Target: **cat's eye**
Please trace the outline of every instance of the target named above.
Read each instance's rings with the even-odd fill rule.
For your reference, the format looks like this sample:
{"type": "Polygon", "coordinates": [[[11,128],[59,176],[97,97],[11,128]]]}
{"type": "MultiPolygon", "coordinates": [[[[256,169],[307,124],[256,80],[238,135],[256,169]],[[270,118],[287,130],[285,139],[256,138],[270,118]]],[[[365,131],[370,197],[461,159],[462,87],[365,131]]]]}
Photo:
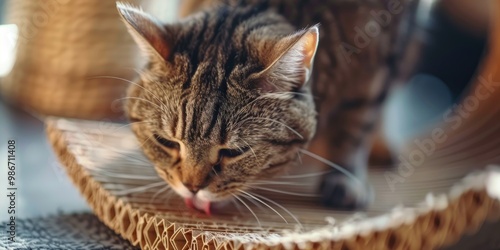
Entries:
{"type": "Polygon", "coordinates": [[[169,140],[164,138],[160,136],[155,134],[154,136],[157,142],[163,146],[167,148],[172,149],[179,150],[180,148],[180,144],[174,141],[169,140]]]}
{"type": "Polygon", "coordinates": [[[251,148],[247,147],[242,147],[244,148],[232,149],[222,149],[219,151],[219,155],[221,159],[223,157],[232,158],[240,156],[246,152],[251,148]]]}

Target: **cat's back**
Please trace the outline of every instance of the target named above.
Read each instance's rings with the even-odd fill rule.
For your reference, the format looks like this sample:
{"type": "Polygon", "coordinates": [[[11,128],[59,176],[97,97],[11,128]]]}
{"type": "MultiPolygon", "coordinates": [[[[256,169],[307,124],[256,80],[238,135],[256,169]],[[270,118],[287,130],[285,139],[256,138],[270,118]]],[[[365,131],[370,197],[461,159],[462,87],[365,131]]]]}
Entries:
{"type": "Polygon", "coordinates": [[[402,25],[402,20],[410,20],[404,18],[414,13],[418,0],[189,0],[184,2],[181,11],[181,15],[191,14],[203,8],[220,4],[228,4],[234,6],[257,6],[261,8],[272,9],[283,16],[298,29],[306,28],[320,23],[320,41],[319,55],[324,59],[318,58],[319,63],[331,66],[339,66],[344,69],[349,68],[355,69],[357,62],[361,61],[364,66],[370,62],[376,67],[396,50],[395,42],[403,35],[405,27],[410,25],[402,25]],[[321,56],[323,52],[326,56],[321,56]]]}
{"type": "Polygon", "coordinates": [[[315,62],[313,75],[314,83],[313,88],[318,101],[329,99],[337,99],[346,92],[347,87],[353,91],[365,83],[367,79],[374,77],[380,69],[381,65],[385,65],[393,72],[397,71],[398,57],[403,54],[405,37],[409,36],[412,16],[415,12],[418,0],[191,0],[185,2],[182,11],[183,15],[218,5],[228,5],[247,8],[253,6],[262,10],[271,10],[281,15],[298,30],[310,27],[316,24],[320,24],[320,40],[315,62]]]}

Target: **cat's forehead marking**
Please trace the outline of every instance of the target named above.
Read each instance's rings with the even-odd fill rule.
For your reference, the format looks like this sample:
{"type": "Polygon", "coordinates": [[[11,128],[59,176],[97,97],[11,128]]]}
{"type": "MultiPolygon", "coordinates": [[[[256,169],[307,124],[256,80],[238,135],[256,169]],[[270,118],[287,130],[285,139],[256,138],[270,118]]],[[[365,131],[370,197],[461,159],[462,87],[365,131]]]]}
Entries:
{"type": "MultiPolygon", "coordinates": [[[[183,126],[185,126],[183,119],[179,117],[177,120],[177,122],[178,123],[171,125],[176,127],[175,131],[175,135],[173,135],[177,138],[181,138],[182,136],[182,130],[183,126]]],[[[181,106],[179,106],[178,111],[179,112],[179,116],[182,116],[182,110],[181,106]]]]}
{"type": "Polygon", "coordinates": [[[189,164],[191,165],[203,167],[210,166],[217,164],[219,157],[219,150],[223,147],[215,143],[206,142],[197,144],[196,143],[190,144],[186,144],[184,148],[181,148],[181,159],[185,160],[185,164],[189,164]]]}
{"type": "Polygon", "coordinates": [[[223,121],[225,121],[224,106],[227,106],[227,91],[228,87],[227,82],[220,70],[220,64],[204,62],[201,63],[191,79],[190,87],[182,91],[179,109],[181,119],[175,124],[177,133],[180,138],[190,143],[197,143],[197,141],[208,140],[221,143],[225,140],[226,129],[223,121]]]}

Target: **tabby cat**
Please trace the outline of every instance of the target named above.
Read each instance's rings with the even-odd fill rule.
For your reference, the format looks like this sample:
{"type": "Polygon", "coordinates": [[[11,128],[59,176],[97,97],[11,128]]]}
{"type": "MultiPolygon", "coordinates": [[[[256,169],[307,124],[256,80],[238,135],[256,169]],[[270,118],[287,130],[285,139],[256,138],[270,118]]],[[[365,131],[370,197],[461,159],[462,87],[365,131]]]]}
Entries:
{"type": "Polygon", "coordinates": [[[237,0],[217,1],[205,1],[207,6],[176,23],[162,24],[152,16],[128,5],[118,3],[118,9],[132,36],[148,57],[149,61],[138,81],[129,88],[126,111],[144,152],[153,163],[159,175],[185,200],[187,205],[209,213],[212,204],[231,199],[245,190],[255,181],[279,173],[285,166],[296,163],[300,150],[307,148],[312,152],[347,169],[356,179],[332,170],[318,186],[324,204],[339,209],[352,209],[365,207],[372,198],[372,192],[367,180],[367,164],[373,131],[388,90],[398,72],[398,65],[407,40],[407,32],[416,1],[384,0],[237,0]]]}

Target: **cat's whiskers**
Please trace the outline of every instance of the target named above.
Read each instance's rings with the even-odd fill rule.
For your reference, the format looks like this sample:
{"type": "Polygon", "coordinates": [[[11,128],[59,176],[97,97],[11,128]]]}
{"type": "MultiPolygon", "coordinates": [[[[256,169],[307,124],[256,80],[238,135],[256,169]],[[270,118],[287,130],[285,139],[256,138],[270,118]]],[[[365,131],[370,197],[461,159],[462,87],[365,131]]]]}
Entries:
{"type": "Polygon", "coordinates": [[[115,131],[121,129],[122,129],[129,126],[136,124],[147,123],[153,123],[152,121],[146,120],[144,121],[142,121],[132,122],[116,128],[114,128],[115,131]]]}
{"type": "MultiPolygon", "coordinates": [[[[253,149],[247,142],[240,138],[240,140],[244,142],[249,148],[251,151],[257,162],[257,164],[262,165],[260,162],[260,161],[257,157],[254,150],[253,149]]],[[[240,146],[236,145],[234,146],[237,147],[239,151],[243,153],[245,152],[240,146]]]]}
{"type": "Polygon", "coordinates": [[[308,97],[310,96],[314,98],[318,98],[313,96],[309,93],[291,92],[274,92],[272,93],[265,94],[260,97],[264,98],[275,99],[280,99],[289,100],[293,98],[294,98],[295,95],[303,96],[304,97],[308,97]]]}
{"type": "Polygon", "coordinates": [[[250,189],[256,189],[268,191],[278,193],[290,195],[304,197],[320,197],[318,196],[320,195],[316,194],[301,193],[286,191],[280,190],[267,187],[257,186],[258,185],[252,186],[251,186],[247,184],[246,187],[250,189]]]}
{"type": "Polygon", "coordinates": [[[229,199],[231,203],[233,203],[240,214],[243,214],[243,212],[241,208],[240,204],[239,204],[233,199],[229,199]]]}
{"type": "Polygon", "coordinates": [[[116,173],[102,169],[94,169],[95,173],[100,175],[103,176],[119,179],[132,180],[157,180],[159,179],[157,176],[153,175],[142,175],[144,176],[133,174],[126,174],[116,173]]]}
{"type": "Polygon", "coordinates": [[[288,129],[295,134],[301,138],[299,139],[304,139],[304,137],[298,132],[286,124],[282,122],[278,121],[274,119],[262,117],[251,117],[244,120],[243,120],[237,124],[237,127],[241,127],[241,124],[248,121],[255,120],[265,120],[280,124],[281,125],[288,129]]]}
{"type": "Polygon", "coordinates": [[[268,202],[273,204],[274,205],[278,207],[284,211],[294,219],[294,220],[299,226],[302,230],[304,228],[302,224],[294,214],[289,210],[285,208],[285,207],[278,203],[266,197],[255,193],[249,192],[250,194],[268,202]]]}
{"type": "Polygon", "coordinates": [[[177,196],[174,190],[173,189],[169,189],[165,195],[167,196],[167,199],[163,202],[166,204],[170,203],[169,202],[172,198],[177,196]]]}
{"type": "MultiPolygon", "coordinates": [[[[274,98],[265,95],[261,95],[248,103],[241,108],[240,109],[237,113],[233,115],[233,117],[237,117],[242,113],[247,112],[246,109],[247,108],[254,103],[262,99],[270,98],[272,99],[274,98]]],[[[230,130],[234,129],[234,127],[247,120],[243,120],[235,124],[231,124],[229,127],[232,129],[230,130]]]]}
{"type": "Polygon", "coordinates": [[[168,184],[166,186],[160,189],[156,192],[155,193],[151,198],[149,202],[151,204],[152,204],[154,200],[155,200],[157,196],[171,188],[168,184]]]}
{"type": "Polygon", "coordinates": [[[243,141],[249,148],[254,156],[257,161],[258,159],[253,148],[252,148],[248,142],[243,139],[239,138],[239,140],[243,141]]]}
{"type": "Polygon", "coordinates": [[[312,173],[297,175],[286,175],[275,177],[278,179],[288,179],[303,178],[307,178],[319,176],[329,173],[331,172],[329,171],[326,171],[317,173],[312,173]]]}
{"type": "Polygon", "coordinates": [[[265,211],[265,209],[261,204],[257,202],[253,199],[244,194],[241,194],[240,192],[239,196],[246,199],[256,206],[257,207],[262,211],[265,211]]]}
{"type": "Polygon", "coordinates": [[[155,99],[159,101],[159,103],[163,103],[162,102],[161,98],[150,90],[149,90],[135,82],[129,80],[124,78],[113,76],[94,76],[87,79],[112,79],[119,80],[135,85],[140,88],[146,91],[152,95],[155,99]]]}
{"type": "Polygon", "coordinates": [[[233,145],[242,153],[246,152],[238,145],[233,145]]]}
{"type": "Polygon", "coordinates": [[[216,170],[215,171],[215,166],[213,166],[212,169],[213,173],[214,171],[215,176],[219,177],[219,176],[216,170]]]}
{"type": "Polygon", "coordinates": [[[156,182],[141,186],[118,191],[114,192],[114,195],[121,196],[123,196],[135,193],[143,192],[150,189],[161,186],[161,185],[165,185],[165,182],[163,181],[159,182],[156,182]]]}
{"type": "Polygon", "coordinates": [[[143,101],[148,103],[152,105],[158,109],[159,111],[163,111],[162,107],[161,107],[158,105],[150,101],[143,98],[137,97],[122,97],[124,98],[119,98],[114,100],[113,103],[115,102],[124,100],[129,99],[143,101]]]}
{"type": "Polygon", "coordinates": [[[255,218],[259,226],[262,227],[261,223],[254,211],[247,205],[249,204],[246,204],[243,200],[233,193],[231,193],[232,196],[243,204],[252,214],[255,218]]]}
{"type": "Polygon", "coordinates": [[[303,164],[302,158],[299,151],[298,153],[297,151],[297,157],[301,165],[303,164]]]}
{"type": "Polygon", "coordinates": [[[286,224],[288,224],[288,221],[275,209],[271,206],[255,196],[250,193],[240,189],[237,190],[240,192],[250,200],[253,199],[261,203],[265,206],[272,210],[274,212],[284,220],[286,224]]]}
{"type": "Polygon", "coordinates": [[[261,97],[273,98],[275,94],[280,94],[295,95],[299,95],[304,96],[306,97],[311,96],[315,99],[319,97],[313,95],[310,93],[293,92],[289,91],[290,92],[275,92],[270,94],[266,94],[261,97]]]}
{"type": "Polygon", "coordinates": [[[303,149],[299,149],[301,153],[302,153],[325,164],[337,170],[353,180],[357,182],[359,182],[359,184],[364,185],[359,178],[358,178],[351,173],[347,170],[339,165],[332,162],[326,159],[308,151],[303,149]]]}
{"type": "MultiPolygon", "coordinates": [[[[241,108],[240,109],[237,113],[233,115],[233,117],[237,117],[242,113],[246,112],[246,108],[247,108],[254,103],[259,100],[263,98],[263,96],[260,96],[256,98],[245,105],[241,108]]],[[[231,124],[230,128],[232,129],[234,128],[233,125],[235,124],[231,124]]],[[[238,122],[236,125],[239,124],[238,122]]]]}
{"type": "Polygon", "coordinates": [[[281,99],[288,100],[293,98],[293,92],[276,92],[272,93],[268,93],[263,95],[264,96],[267,98],[274,99],[281,99]]]}
{"type": "Polygon", "coordinates": [[[143,147],[150,139],[154,137],[154,135],[149,136],[144,142],[141,143],[143,144],[140,144],[139,148],[143,148],[143,147]]]}
{"type": "MultiPolygon", "coordinates": [[[[167,96],[167,94],[164,87],[164,84],[160,82],[149,79],[148,80],[150,81],[145,81],[149,83],[150,82],[157,84],[160,88],[165,96],[167,96]]],[[[147,76],[146,72],[147,71],[134,68],[129,68],[131,69],[137,73],[140,77],[144,77],[147,76]]]]}
{"type": "Polygon", "coordinates": [[[306,183],[292,182],[274,181],[255,181],[251,183],[253,184],[260,185],[285,185],[302,186],[311,186],[311,183],[306,183]]]}
{"type": "Polygon", "coordinates": [[[130,67],[127,67],[127,69],[129,69],[135,72],[139,75],[145,74],[144,73],[145,71],[144,70],[130,67]]]}

